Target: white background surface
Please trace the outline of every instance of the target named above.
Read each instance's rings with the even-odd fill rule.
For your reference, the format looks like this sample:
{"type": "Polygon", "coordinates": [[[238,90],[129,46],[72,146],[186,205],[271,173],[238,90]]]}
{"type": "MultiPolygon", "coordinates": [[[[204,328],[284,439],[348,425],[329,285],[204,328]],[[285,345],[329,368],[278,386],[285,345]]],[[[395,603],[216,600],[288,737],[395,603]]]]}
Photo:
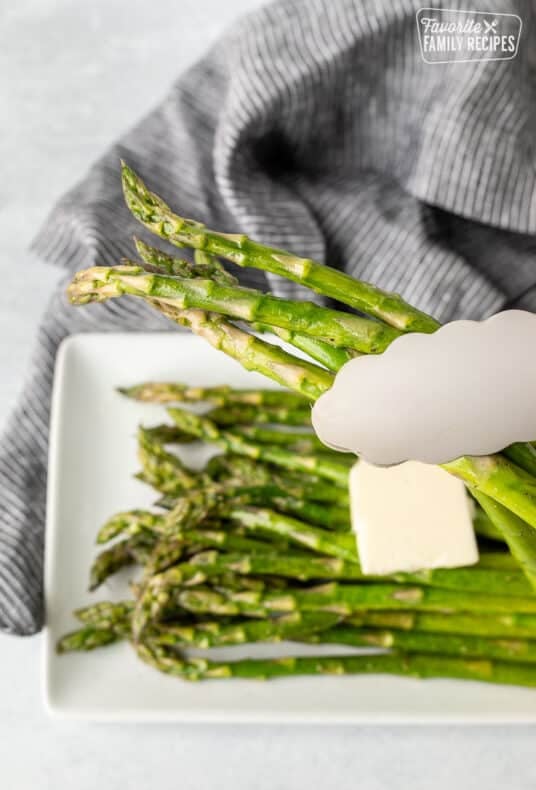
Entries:
{"type": "MultiPolygon", "coordinates": [[[[240,13],[259,4],[257,0],[91,0],[3,0],[0,15],[0,159],[2,166],[0,201],[0,425],[19,391],[39,315],[56,279],[55,272],[33,260],[25,248],[54,200],[83,174],[88,165],[120,133],[156,103],[176,75],[202,53],[207,44],[240,13]]],[[[154,725],[97,725],[51,722],[42,709],[40,683],[40,637],[23,639],[1,636],[0,641],[0,786],[9,790],[84,790],[147,787],[205,790],[309,789],[418,790],[465,790],[471,788],[532,790],[536,784],[536,728],[370,728],[242,727],[154,725]]]]}

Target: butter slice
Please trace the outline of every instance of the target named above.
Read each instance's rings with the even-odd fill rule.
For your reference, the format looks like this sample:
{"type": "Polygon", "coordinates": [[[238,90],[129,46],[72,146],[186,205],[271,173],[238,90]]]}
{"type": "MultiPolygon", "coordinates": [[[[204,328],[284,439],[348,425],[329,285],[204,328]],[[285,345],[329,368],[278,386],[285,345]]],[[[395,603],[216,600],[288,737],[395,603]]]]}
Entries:
{"type": "Polygon", "coordinates": [[[361,567],[366,574],[377,575],[424,569],[456,567],[471,565],[478,561],[478,550],[472,522],[472,508],[464,484],[438,466],[412,461],[389,467],[380,467],[360,460],[352,469],[350,475],[350,494],[352,526],[357,538],[361,567]]]}

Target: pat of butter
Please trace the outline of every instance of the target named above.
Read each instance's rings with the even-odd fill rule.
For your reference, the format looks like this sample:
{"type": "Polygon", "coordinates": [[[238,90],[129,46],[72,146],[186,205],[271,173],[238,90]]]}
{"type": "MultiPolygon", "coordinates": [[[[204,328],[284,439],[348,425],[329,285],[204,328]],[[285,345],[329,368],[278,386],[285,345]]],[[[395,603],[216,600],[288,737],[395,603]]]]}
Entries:
{"type": "Polygon", "coordinates": [[[361,567],[366,574],[376,575],[441,567],[456,567],[474,564],[478,561],[478,550],[472,523],[472,508],[463,483],[438,466],[412,461],[389,467],[380,467],[360,460],[352,469],[350,475],[350,493],[352,525],[357,537],[361,567]]]}

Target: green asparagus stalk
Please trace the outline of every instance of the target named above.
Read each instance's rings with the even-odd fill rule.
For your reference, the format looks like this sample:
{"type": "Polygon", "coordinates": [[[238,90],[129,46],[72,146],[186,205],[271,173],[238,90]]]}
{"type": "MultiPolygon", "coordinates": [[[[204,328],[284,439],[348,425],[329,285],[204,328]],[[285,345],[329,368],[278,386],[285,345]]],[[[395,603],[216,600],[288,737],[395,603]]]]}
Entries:
{"type": "MultiPolygon", "coordinates": [[[[209,279],[228,285],[238,285],[238,280],[226,271],[220,263],[212,256],[208,256],[201,250],[195,250],[195,261],[193,265],[188,262],[174,258],[153,247],[146,244],[139,240],[135,240],[137,251],[143,261],[150,266],[151,270],[179,277],[191,279],[195,277],[203,279],[209,279]]],[[[331,344],[303,334],[276,328],[262,326],[256,327],[260,331],[271,331],[293,346],[305,352],[313,359],[324,365],[330,370],[337,371],[347,361],[352,358],[351,352],[338,348],[331,344]]]]}
{"type": "Polygon", "coordinates": [[[233,486],[221,484],[215,484],[192,492],[175,501],[173,509],[164,514],[138,510],[118,513],[104,524],[97,536],[97,543],[105,543],[120,535],[129,537],[141,534],[154,533],[169,537],[180,536],[198,526],[208,517],[224,517],[248,531],[263,535],[277,535],[305,547],[319,550],[325,545],[326,551],[337,552],[351,558],[356,556],[355,539],[352,535],[336,534],[329,538],[329,530],[346,533],[348,529],[347,516],[344,510],[339,508],[329,508],[318,503],[304,501],[290,495],[276,486],[233,486]],[[273,505],[282,509],[295,512],[323,523],[322,529],[266,508],[254,507],[243,508],[245,504],[250,502],[273,505]]]}
{"type": "Polygon", "coordinates": [[[151,629],[150,638],[154,643],[171,647],[193,647],[201,649],[250,643],[298,639],[330,628],[341,620],[337,615],[320,612],[305,613],[296,612],[273,619],[265,620],[244,620],[227,624],[217,621],[196,623],[184,626],[169,624],[158,625],[151,629]]]}
{"type": "MultiPolygon", "coordinates": [[[[339,622],[340,618],[329,613],[293,613],[275,619],[263,621],[248,620],[228,624],[217,621],[177,625],[170,623],[155,626],[150,632],[150,639],[157,645],[162,645],[205,649],[211,647],[242,644],[249,642],[279,641],[283,639],[293,639],[327,629],[339,622]]],[[[122,628],[96,628],[90,625],[64,636],[57,644],[57,652],[62,653],[76,651],[89,651],[129,637],[130,624],[122,628]]]]}
{"type": "MultiPolygon", "coordinates": [[[[531,599],[531,588],[520,573],[483,568],[437,569],[408,574],[396,574],[391,577],[365,577],[357,563],[331,558],[273,554],[265,553],[261,546],[259,551],[221,555],[213,551],[203,552],[192,557],[189,562],[174,566],[150,579],[138,603],[135,620],[135,633],[140,634],[151,620],[158,620],[174,597],[174,591],[189,586],[202,585],[226,573],[250,576],[284,577],[300,581],[318,580],[399,582],[406,585],[412,583],[455,592],[454,603],[456,610],[464,609],[464,595],[470,607],[475,605],[482,606],[482,599],[489,593],[488,604],[492,611],[513,611],[516,604],[525,607],[524,611],[536,611],[536,600],[531,599]],[[500,600],[512,596],[512,605],[500,600]]],[[[404,588],[400,598],[405,601],[408,589],[414,599],[408,608],[421,608],[421,597],[426,608],[430,602],[433,609],[437,609],[437,600],[418,589],[404,588]]],[[[384,598],[387,589],[393,594],[397,589],[385,585],[376,587],[380,595],[380,608],[390,608],[390,602],[384,598]]],[[[235,611],[233,602],[226,614],[251,614],[249,609],[235,611]]],[[[262,616],[273,612],[269,609],[258,614],[256,600],[252,613],[262,616]]],[[[218,597],[215,608],[207,610],[217,615],[221,603],[218,597]]],[[[214,601],[206,591],[201,591],[202,600],[214,601]]],[[[448,596],[445,600],[439,597],[444,610],[450,605],[448,596]]],[[[352,587],[342,587],[342,595],[351,594],[352,587]]],[[[227,541],[226,548],[232,552],[232,545],[227,541]]],[[[333,545],[328,545],[328,551],[334,552],[333,545]]],[[[323,596],[326,588],[318,588],[323,596]]],[[[368,592],[374,596],[372,585],[368,592]]],[[[362,593],[356,588],[358,598],[362,593]]],[[[188,607],[181,599],[181,606],[188,607]]],[[[349,614],[336,609],[341,614],[349,614]]]]}
{"type": "Polygon", "coordinates": [[[143,427],[143,433],[151,442],[155,442],[162,446],[168,444],[189,444],[196,440],[191,434],[186,434],[180,431],[176,426],[165,423],[156,425],[149,427],[143,427]]]}
{"type": "MultiPolygon", "coordinates": [[[[331,457],[341,463],[351,465],[355,464],[355,456],[348,454],[331,451],[310,431],[283,430],[273,427],[266,427],[253,424],[242,424],[237,414],[238,420],[232,420],[233,414],[228,415],[229,422],[219,419],[220,415],[217,409],[216,420],[213,419],[214,411],[210,411],[204,416],[219,427],[232,427],[233,433],[261,444],[279,445],[305,454],[320,453],[325,457],[331,457]]],[[[151,458],[158,460],[163,459],[167,462],[175,463],[177,457],[165,452],[162,445],[171,444],[189,443],[197,437],[187,433],[174,426],[163,424],[147,428],[140,429],[140,445],[149,446],[152,451],[151,458]],[[156,447],[156,451],[152,450],[153,442],[156,447]]],[[[184,470],[178,463],[179,469],[184,470]]]]}
{"type": "MultiPolygon", "coordinates": [[[[356,612],[377,609],[405,609],[422,611],[487,613],[500,614],[517,613],[536,614],[536,599],[529,597],[499,596],[396,584],[339,584],[333,582],[314,588],[289,588],[282,592],[265,595],[249,591],[243,593],[216,591],[201,586],[175,591],[174,604],[195,614],[240,615],[263,617],[294,611],[326,611],[336,613],[346,617],[356,612]]],[[[140,621],[135,612],[133,631],[138,637],[141,632],[140,621]]]]}
{"type": "MultiPolygon", "coordinates": [[[[352,467],[357,460],[353,454],[329,450],[313,433],[304,431],[282,431],[275,428],[260,427],[256,425],[237,425],[231,428],[233,433],[255,443],[286,447],[298,453],[306,455],[319,454],[326,459],[330,458],[337,463],[352,467]]],[[[212,419],[209,413],[208,418],[212,419]]]]}
{"type": "Polygon", "coordinates": [[[512,640],[523,639],[536,640],[536,617],[531,614],[476,614],[460,612],[440,613],[429,612],[391,611],[382,611],[360,612],[345,619],[345,623],[358,627],[375,628],[383,629],[453,634],[512,640]]]}
{"type": "Polygon", "coordinates": [[[473,525],[475,532],[480,538],[484,538],[498,542],[505,542],[502,534],[495,526],[487,514],[480,507],[476,507],[473,519],[473,525]]]}
{"type": "Polygon", "coordinates": [[[304,427],[311,427],[311,412],[309,404],[304,408],[266,406],[237,405],[217,407],[209,411],[206,416],[221,427],[228,427],[244,425],[274,424],[287,426],[304,427]]]}
{"type": "Polygon", "coordinates": [[[114,629],[121,632],[127,629],[130,631],[130,619],[134,609],[135,602],[126,600],[117,602],[104,601],[74,610],[74,617],[84,624],[93,626],[95,628],[104,630],[109,629],[114,629]]]}
{"type": "Polygon", "coordinates": [[[341,487],[348,487],[348,466],[344,463],[338,463],[330,458],[326,459],[318,455],[298,455],[283,448],[264,445],[249,441],[237,433],[227,430],[222,431],[208,418],[193,414],[184,410],[171,407],[168,412],[175,425],[182,431],[190,433],[205,441],[215,443],[226,451],[264,461],[274,465],[283,467],[292,471],[308,472],[330,480],[341,487]]]}
{"type": "Polygon", "coordinates": [[[264,324],[254,323],[253,328],[263,333],[271,333],[305,353],[311,358],[324,366],[331,371],[336,372],[348,361],[358,355],[357,352],[338,347],[334,344],[306,334],[297,332],[291,330],[264,324]]]}
{"type": "Polygon", "coordinates": [[[524,521],[494,500],[479,491],[473,491],[473,495],[477,500],[494,525],[499,529],[510,550],[532,587],[536,590],[536,531],[524,521]]]}
{"type": "MultiPolygon", "coordinates": [[[[145,564],[144,572],[147,580],[156,574],[160,574],[184,559],[186,555],[196,555],[210,549],[216,548],[220,550],[234,552],[247,552],[248,554],[263,553],[276,550],[286,552],[289,548],[284,542],[270,543],[257,539],[245,537],[229,530],[218,530],[207,528],[197,530],[190,530],[174,538],[159,538],[145,564]]],[[[198,571],[191,565],[187,567],[192,572],[183,574],[188,579],[197,577],[198,571]]]]}
{"type": "Polygon", "coordinates": [[[187,469],[177,456],[167,451],[162,442],[156,438],[156,433],[151,433],[141,426],[138,431],[138,457],[142,466],[143,479],[164,494],[177,495],[203,484],[203,476],[187,469]]]}
{"type": "Polygon", "coordinates": [[[339,558],[310,556],[294,556],[291,552],[285,555],[258,553],[254,555],[236,554],[222,554],[209,550],[191,558],[190,563],[200,569],[205,581],[212,576],[228,571],[238,574],[251,575],[273,575],[301,581],[335,580],[340,581],[396,581],[406,584],[411,583],[467,592],[489,593],[491,595],[512,596],[530,596],[532,592],[530,584],[519,571],[474,567],[467,567],[447,569],[432,569],[408,573],[398,573],[387,576],[366,576],[356,562],[349,562],[339,558]]]}
{"type": "MultiPolygon", "coordinates": [[[[536,640],[536,616],[532,614],[519,614],[514,612],[507,614],[479,614],[459,612],[419,612],[408,610],[373,610],[354,613],[343,621],[347,624],[358,628],[426,632],[485,637],[487,638],[513,640],[536,640]]],[[[113,629],[117,632],[130,634],[130,620],[134,607],[134,602],[126,601],[116,604],[105,601],[75,611],[75,615],[83,623],[99,630],[113,629]]],[[[185,624],[172,621],[162,626],[185,624]]],[[[314,614],[328,614],[332,617],[341,617],[335,613],[318,613],[314,614]]],[[[301,616],[308,612],[299,612],[301,616]]]]}
{"type": "Polygon", "coordinates": [[[279,496],[267,497],[265,503],[258,503],[269,505],[282,514],[293,516],[310,524],[331,531],[342,533],[351,532],[350,514],[347,508],[334,506],[329,507],[324,504],[308,501],[285,493],[279,496]]]}
{"type": "Polygon", "coordinates": [[[146,532],[150,533],[163,531],[165,528],[166,518],[165,514],[156,514],[149,511],[141,510],[136,510],[120,512],[109,519],[100,529],[97,536],[97,543],[101,544],[106,543],[120,535],[131,537],[146,532]]]}
{"type": "Polygon", "coordinates": [[[109,548],[99,553],[93,562],[90,571],[90,583],[89,590],[93,591],[103,584],[109,577],[123,568],[135,563],[144,564],[149,558],[154,541],[152,537],[145,534],[138,534],[133,537],[120,541],[109,548]]]}
{"type": "Polygon", "coordinates": [[[416,632],[368,630],[345,625],[338,625],[324,632],[298,636],[298,640],[316,644],[323,643],[342,644],[357,647],[373,647],[400,650],[409,654],[418,653],[424,654],[428,653],[446,656],[454,656],[477,659],[494,659],[532,664],[536,663],[536,642],[528,640],[487,639],[475,636],[463,636],[416,632]]]}
{"type": "Polygon", "coordinates": [[[87,626],[83,628],[67,634],[60,638],[56,645],[56,650],[58,654],[76,651],[88,651],[102,647],[116,642],[124,638],[124,635],[110,628],[104,628],[100,629],[92,626],[87,626]]]}
{"type": "Polygon", "coordinates": [[[340,623],[336,615],[321,613],[294,613],[269,620],[243,620],[230,624],[222,624],[217,621],[181,626],[165,624],[153,627],[150,636],[152,643],[171,647],[207,649],[213,647],[242,645],[248,643],[278,641],[282,639],[306,642],[316,644],[336,644],[357,647],[371,647],[400,650],[408,653],[423,653],[479,659],[483,658],[526,663],[536,663],[536,642],[528,639],[492,639],[474,636],[419,632],[415,631],[366,629],[340,623]],[[332,619],[331,623],[325,620],[326,616],[332,619]]]}
{"type": "Polygon", "coordinates": [[[203,338],[215,348],[240,362],[245,369],[259,372],[281,385],[293,390],[311,400],[315,400],[333,384],[333,378],[330,372],[312,363],[297,358],[277,346],[271,344],[235,326],[221,317],[198,310],[187,310],[181,311],[169,305],[155,300],[152,305],[172,321],[188,328],[195,334],[203,338]]]}
{"type": "Polygon", "coordinates": [[[336,504],[349,507],[349,493],[341,488],[331,485],[317,476],[308,474],[295,472],[291,473],[285,471],[284,476],[281,469],[248,457],[230,454],[213,457],[208,464],[206,471],[215,480],[229,480],[247,482],[251,484],[264,485],[272,484],[296,496],[302,496],[309,501],[336,504]]]}
{"type": "MultiPolygon", "coordinates": [[[[283,481],[274,480],[272,485],[264,484],[257,488],[252,487],[247,499],[251,504],[269,506],[275,509],[282,514],[294,516],[314,526],[318,526],[324,529],[337,532],[351,532],[350,516],[347,506],[341,506],[307,499],[307,493],[297,485],[283,488],[283,481]]],[[[170,510],[174,509],[178,502],[178,498],[163,496],[155,503],[160,507],[170,510]]],[[[229,498],[233,498],[236,494],[235,487],[228,489],[229,498]]],[[[238,482],[241,488],[243,481],[233,481],[233,486],[238,482]]],[[[240,498],[244,500],[245,494],[240,498]]]]}
{"type": "Polygon", "coordinates": [[[238,284],[237,278],[227,272],[218,260],[214,258],[198,260],[193,264],[187,261],[173,257],[156,248],[149,245],[139,239],[135,239],[136,250],[143,262],[156,271],[169,275],[189,279],[200,277],[213,280],[228,285],[234,285],[238,284]]]}
{"type": "MultiPolygon", "coordinates": [[[[447,471],[463,480],[473,491],[491,498],[536,529],[536,479],[501,455],[481,456],[463,457],[442,465],[447,471]]],[[[506,540],[502,525],[492,517],[493,524],[503,535],[506,540]]]]}
{"type": "Polygon", "coordinates": [[[519,564],[510,553],[503,551],[484,551],[480,553],[480,557],[478,565],[481,567],[503,570],[519,570],[519,564]]]}
{"type": "Polygon", "coordinates": [[[296,393],[277,389],[234,389],[227,385],[223,385],[212,387],[198,387],[176,382],[144,382],[144,383],[118,389],[123,395],[144,402],[165,404],[188,403],[198,403],[207,402],[218,408],[225,408],[231,406],[281,409],[298,410],[309,408],[310,402],[307,398],[296,393]]]}
{"type": "Polygon", "coordinates": [[[536,476],[536,449],[533,443],[527,442],[523,443],[515,443],[511,445],[503,450],[504,455],[508,458],[515,464],[523,469],[531,475],[536,476]]]}
{"type": "Polygon", "coordinates": [[[296,302],[251,289],[228,285],[212,280],[186,279],[148,272],[133,262],[115,267],[95,267],[79,272],[67,290],[71,303],[82,305],[91,302],[98,302],[126,294],[147,299],[155,299],[179,310],[198,309],[227,316],[232,319],[250,322],[261,322],[285,329],[296,331],[331,342],[338,346],[369,354],[382,353],[399,334],[398,330],[358,316],[319,306],[311,302],[296,302]]]}
{"type": "Polygon", "coordinates": [[[432,332],[439,327],[435,320],[405,302],[399,295],[386,293],[371,285],[357,281],[348,275],[308,259],[302,259],[285,251],[267,247],[250,240],[244,235],[216,233],[207,229],[201,224],[175,215],[161,199],[149,190],[133,170],[123,163],[122,168],[123,189],[127,205],[136,218],[155,234],[179,246],[186,246],[225,258],[240,266],[252,266],[287,278],[310,288],[315,291],[377,318],[402,331],[432,332]]]}
{"type": "MultiPolygon", "coordinates": [[[[179,626],[171,624],[156,626],[150,632],[150,644],[175,648],[193,648],[202,649],[259,642],[290,640],[319,644],[333,644],[402,650],[409,654],[415,653],[478,659],[491,659],[529,664],[536,664],[536,642],[524,639],[487,639],[480,637],[415,632],[368,630],[342,625],[328,626],[338,620],[337,616],[326,613],[293,613],[271,620],[247,620],[231,624],[223,624],[218,621],[179,626]]],[[[98,629],[88,626],[61,638],[57,645],[58,652],[87,651],[113,643],[129,635],[110,629],[98,629]]]]}
{"type": "Polygon", "coordinates": [[[188,680],[235,678],[264,680],[273,678],[312,674],[342,675],[347,674],[387,674],[423,678],[444,677],[534,687],[536,683],[536,670],[529,664],[521,664],[480,659],[480,660],[433,656],[428,654],[406,654],[400,653],[360,656],[346,656],[288,657],[273,659],[247,659],[231,662],[217,662],[199,658],[183,660],[172,648],[154,644],[149,641],[137,644],[137,651],[140,658],[158,670],[188,680]]]}
{"type": "Polygon", "coordinates": [[[354,534],[333,532],[312,526],[293,517],[265,508],[246,506],[236,506],[231,508],[226,515],[231,522],[255,534],[261,534],[274,535],[289,541],[293,545],[332,557],[337,557],[351,562],[358,563],[357,547],[354,534]]]}

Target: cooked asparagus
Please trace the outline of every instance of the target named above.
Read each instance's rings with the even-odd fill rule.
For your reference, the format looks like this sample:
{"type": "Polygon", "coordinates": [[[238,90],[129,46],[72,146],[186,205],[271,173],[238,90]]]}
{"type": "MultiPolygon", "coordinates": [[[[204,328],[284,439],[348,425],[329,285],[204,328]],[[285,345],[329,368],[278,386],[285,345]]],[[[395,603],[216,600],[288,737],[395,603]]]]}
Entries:
{"type": "Polygon", "coordinates": [[[506,542],[509,552],[484,552],[477,567],[363,578],[354,537],[348,530],[348,460],[327,450],[308,431],[288,429],[310,426],[309,404],[332,386],[334,373],[356,353],[381,353],[401,332],[434,332],[440,324],[395,296],[334,270],[239,236],[217,233],[175,214],[125,166],[122,179],[129,208],[146,226],[177,246],[189,246],[196,252],[193,264],[137,241],[142,266],[97,267],[78,274],[68,292],[73,302],[81,304],[133,293],[172,320],[187,327],[252,370],[259,371],[292,391],[234,390],[228,387],[190,387],[184,384],[150,382],[121,390],[131,398],[167,404],[206,402],[212,410],[202,417],[177,408],[168,409],[174,425],[139,430],[142,477],[164,495],[161,512],[134,511],[113,517],[99,532],[99,542],[121,538],[96,558],[91,576],[95,585],[119,568],[134,562],[143,566],[143,580],[133,585],[134,601],[104,603],[77,612],[83,627],[61,640],[59,650],[87,650],[122,639],[130,639],[141,658],[160,670],[189,679],[212,677],[276,677],[280,675],[379,672],[426,677],[445,676],[536,686],[536,598],[528,582],[536,587],[536,468],[533,445],[514,445],[498,456],[457,459],[443,467],[463,480],[480,505],[474,521],[479,534],[506,542]],[[183,655],[182,650],[286,638],[314,643],[375,647],[386,655],[271,659],[212,662],[183,655]],[[217,258],[279,274],[366,314],[359,316],[313,303],[295,302],[241,287],[217,258]],[[195,440],[217,445],[225,453],[199,472],[188,470],[166,445],[195,440]],[[271,331],[315,360],[311,363],[255,335],[250,330],[271,331]]]}

